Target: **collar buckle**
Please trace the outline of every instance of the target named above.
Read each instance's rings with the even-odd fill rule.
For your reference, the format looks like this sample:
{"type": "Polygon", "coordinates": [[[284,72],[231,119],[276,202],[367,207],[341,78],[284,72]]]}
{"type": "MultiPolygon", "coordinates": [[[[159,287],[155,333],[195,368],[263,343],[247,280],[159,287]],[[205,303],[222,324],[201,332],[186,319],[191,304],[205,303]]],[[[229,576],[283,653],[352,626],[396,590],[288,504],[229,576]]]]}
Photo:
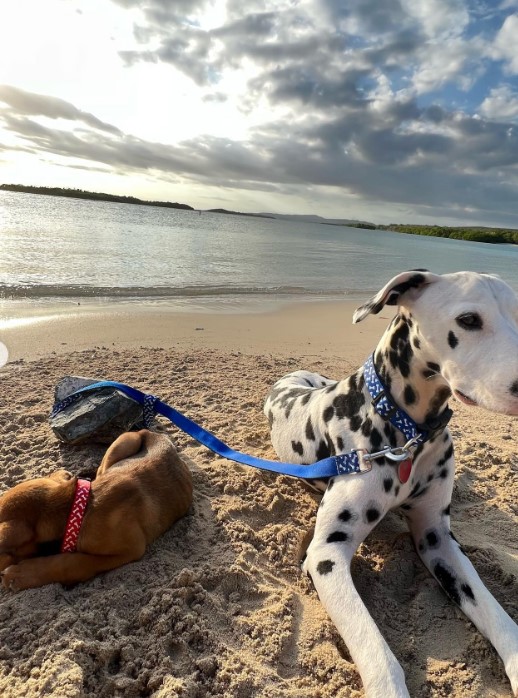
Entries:
{"type": "Polygon", "coordinates": [[[389,398],[386,393],[384,389],[383,389],[372,399],[371,403],[376,410],[377,413],[384,419],[389,420],[397,414],[398,408],[389,398]],[[384,399],[389,408],[382,412],[378,409],[379,403],[384,399]]]}

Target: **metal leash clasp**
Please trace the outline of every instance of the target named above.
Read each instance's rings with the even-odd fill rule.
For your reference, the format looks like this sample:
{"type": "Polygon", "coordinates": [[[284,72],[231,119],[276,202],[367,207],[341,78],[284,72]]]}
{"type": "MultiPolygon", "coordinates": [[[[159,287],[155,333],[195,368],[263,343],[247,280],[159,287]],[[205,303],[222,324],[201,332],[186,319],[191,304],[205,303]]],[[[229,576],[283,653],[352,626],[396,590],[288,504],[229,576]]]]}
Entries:
{"type": "Polygon", "coordinates": [[[361,455],[364,461],[370,462],[380,457],[385,457],[395,462],[401,462],[413,457],[410,449],[415,448],[420,440],[420,436],[416,436],[411,439],[402,447],[394,447],[386,446],[380,451],[372,453],[365,453],[361,455]]]}

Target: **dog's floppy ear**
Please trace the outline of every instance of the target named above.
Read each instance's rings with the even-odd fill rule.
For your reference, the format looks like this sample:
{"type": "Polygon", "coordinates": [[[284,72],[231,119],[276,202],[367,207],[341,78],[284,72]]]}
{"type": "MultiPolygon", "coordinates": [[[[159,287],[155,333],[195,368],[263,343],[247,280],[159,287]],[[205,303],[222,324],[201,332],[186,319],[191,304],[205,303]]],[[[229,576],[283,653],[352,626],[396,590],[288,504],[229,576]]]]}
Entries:
{"type": "Polygon", "coordinates": [[[400,303],[403,295],[412,292],[413,296],[417,295],[425,286],[438,280],[440,276],[421,269],[403,272],[393,278],[372,298],[365,304],[359,307],[355,312],[353,318],[353,323],[357,323],[364,319],[368,314],[377,314],[386,305],[395,305],[400,303]]]}

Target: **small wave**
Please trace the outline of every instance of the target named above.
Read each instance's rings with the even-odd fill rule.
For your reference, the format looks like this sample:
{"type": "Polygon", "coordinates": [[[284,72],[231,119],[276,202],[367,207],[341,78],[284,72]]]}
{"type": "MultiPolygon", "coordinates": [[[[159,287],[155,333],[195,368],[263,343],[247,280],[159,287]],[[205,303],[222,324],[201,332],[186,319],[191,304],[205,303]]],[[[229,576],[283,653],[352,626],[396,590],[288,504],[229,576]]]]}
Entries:
{"type": "Polygon", "coordinates": [[[265,295],[286,296],[315,296],[348,295],[344,289],[313,289],[297,286],[273,286],[269,287],[251,286],[194,286],[172,287],[160,286],[150,287],[138,286],[118,287],[81,285],[23,284],[13,285],[0,283],[0,298],[8,299],[76,298],[111,298],[115,299],[148,298],[187,298],[237,296],[261,296],[265,295]]]}

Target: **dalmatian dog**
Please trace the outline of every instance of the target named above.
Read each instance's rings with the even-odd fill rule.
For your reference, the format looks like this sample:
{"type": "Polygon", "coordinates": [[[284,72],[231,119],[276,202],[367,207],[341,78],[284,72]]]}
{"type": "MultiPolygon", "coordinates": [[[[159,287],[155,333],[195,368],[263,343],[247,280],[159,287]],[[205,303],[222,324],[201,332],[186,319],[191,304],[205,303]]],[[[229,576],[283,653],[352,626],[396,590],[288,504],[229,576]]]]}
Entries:
{"type": "Polygon", "coordinates": [[[359,671],[367,698],[409,698],[403,671],[354,588],[350,567],[355,550],[390,509],[402,508],[420,558],[445,591],[493,645],[503,661],[514,695],[518,698],[518,627],[490,594],[450,530],[450,506],[454,477],[454,448],[446,423],[451,415],[447,402],[452,396],[460,402],[509,415],[518,415],[518,299],[513,290],[496,276],[469,272],[438,275],[422,270],[400,273],[354,314],[354,324],[387,305],[398,305],[397,313],[375,348],[370,369],[366,365],[349,377],[337,382],[307,371],[297,371],[278,380],[264,404],[274,447],[280,459],[308,465],[335,454],[356,453],[360,463],[359,472],[315,482],[325,493],[318,510],[314,535],[303,562],[303,570],[309,575],[326,610],[342,636],[359,671]],[[411,443],[393,422],[394,414],[403,412],[426,436],[411,443]],[[372,369],[384,390],[372,398],[372,369]],[[380,402],[389,400],[389,407],[379,411],[380,402]]]}

